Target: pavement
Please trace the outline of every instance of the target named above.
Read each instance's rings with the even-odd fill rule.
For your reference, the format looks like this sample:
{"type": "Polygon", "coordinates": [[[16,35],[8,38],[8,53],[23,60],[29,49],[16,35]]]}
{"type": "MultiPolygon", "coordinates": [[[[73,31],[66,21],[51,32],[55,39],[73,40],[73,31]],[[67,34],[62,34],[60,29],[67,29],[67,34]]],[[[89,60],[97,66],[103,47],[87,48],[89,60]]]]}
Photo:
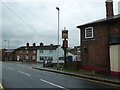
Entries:
{"type": "Polygon", "coordinates": [[[57,73],[63,74],[71,76],[79,77],[82,78],[95,80],[109,83],[115,84],[120,86],[120,78],[109,76],[101,75],[93,73],[87,73],[83,72],[79,73],[66,71],[58,70],[48,68],[38,67],[33,66],[32,68],[40,70],[52,72],[57,73]]]}

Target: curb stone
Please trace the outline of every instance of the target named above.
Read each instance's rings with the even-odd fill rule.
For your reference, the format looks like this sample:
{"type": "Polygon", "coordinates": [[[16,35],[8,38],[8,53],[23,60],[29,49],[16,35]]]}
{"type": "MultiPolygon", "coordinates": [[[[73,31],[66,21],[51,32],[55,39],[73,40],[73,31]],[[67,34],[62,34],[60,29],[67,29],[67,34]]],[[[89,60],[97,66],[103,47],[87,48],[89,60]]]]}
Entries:
{"type": "Polygon", "coordinates": [[[65,71],[54,70],[43,68],[31,67],[35,69],[42,70],[52,72],[63,74],[71,76],[79,77],[89,79],[100,81],[114,84],[120,85],[120,81],[111,80],[107,79],[99,78],[101,77],[96,77],[85,75],[80,75],[72,73],[64,72],[65,71]]]}

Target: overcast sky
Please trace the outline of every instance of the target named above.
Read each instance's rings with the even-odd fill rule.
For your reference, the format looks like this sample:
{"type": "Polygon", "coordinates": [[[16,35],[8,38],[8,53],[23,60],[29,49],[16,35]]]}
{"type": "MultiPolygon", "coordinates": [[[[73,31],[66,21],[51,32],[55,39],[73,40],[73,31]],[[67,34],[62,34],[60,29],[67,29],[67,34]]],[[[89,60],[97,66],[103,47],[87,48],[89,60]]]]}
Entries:
{"type": "MultiPolygon", "coordinates": [[[[2,19],[2,28],[1,27],[2,34],[2,40],[0,43],[0,45],[3,44],[2,48],[8,48],[8,42],[6,42],[9,40],[9,47],[12,48],[17,48],[24,45],[28,42],[29,42],[31,46],[34,41],[37,44],[35,45],[39,45],[40,42],[42,42],[46,45],[51,44],[57,44],[57,32],[58,34],[57,27],[58,17],[58,12],[55,7],[59,7],[60,9],[60,44],[62,44],[61,32],[65,26],[69,33],[69,40],[68,38],[69,43],[69,47],[78,46],[80,45],[80,42],[79,37],[80,37],[79,33],[79,29],[76,28],[76,26],[90,22],[101,19],[106,17],[105,8],[106,10],[105,4],[105,0],[2,0],[2,2],[0,5],[1,10],[0,16],[2,19]],[[6,41],[3,40],[8,40],[6,41]]],[[[118,14],[118,1],[120,0],[113,0],[114,8],[114,14],[118,14]]]]}

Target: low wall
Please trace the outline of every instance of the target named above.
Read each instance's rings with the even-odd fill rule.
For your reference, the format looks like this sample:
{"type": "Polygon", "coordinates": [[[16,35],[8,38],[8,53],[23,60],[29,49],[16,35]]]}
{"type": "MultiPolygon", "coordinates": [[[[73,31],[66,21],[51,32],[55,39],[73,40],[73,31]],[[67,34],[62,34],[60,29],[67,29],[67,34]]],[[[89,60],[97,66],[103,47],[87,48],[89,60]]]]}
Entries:
{"type": "Polygon", "coordinates": [[[82,65],[80,61],[67,61],[67,68],[73,68],[80,69],[82,65]]]}

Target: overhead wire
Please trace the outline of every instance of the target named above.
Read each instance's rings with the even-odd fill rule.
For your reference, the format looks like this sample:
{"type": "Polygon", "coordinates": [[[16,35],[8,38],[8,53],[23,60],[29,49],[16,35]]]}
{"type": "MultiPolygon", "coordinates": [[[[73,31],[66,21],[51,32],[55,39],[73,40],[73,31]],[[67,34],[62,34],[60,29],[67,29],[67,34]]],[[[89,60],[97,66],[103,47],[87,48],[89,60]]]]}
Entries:
{"type": "Polygon", "coordinates": [[[43,38],[46,38],[42,35],[35,29],[30,25],[27,23],[18,15],[7,5],[3,2],[1,3],[12,12],[17,18],[23,22],[25,23],[23,24],[26,24],[32,31],[37,32],[35,33],[39,35],[43,38]]]}

